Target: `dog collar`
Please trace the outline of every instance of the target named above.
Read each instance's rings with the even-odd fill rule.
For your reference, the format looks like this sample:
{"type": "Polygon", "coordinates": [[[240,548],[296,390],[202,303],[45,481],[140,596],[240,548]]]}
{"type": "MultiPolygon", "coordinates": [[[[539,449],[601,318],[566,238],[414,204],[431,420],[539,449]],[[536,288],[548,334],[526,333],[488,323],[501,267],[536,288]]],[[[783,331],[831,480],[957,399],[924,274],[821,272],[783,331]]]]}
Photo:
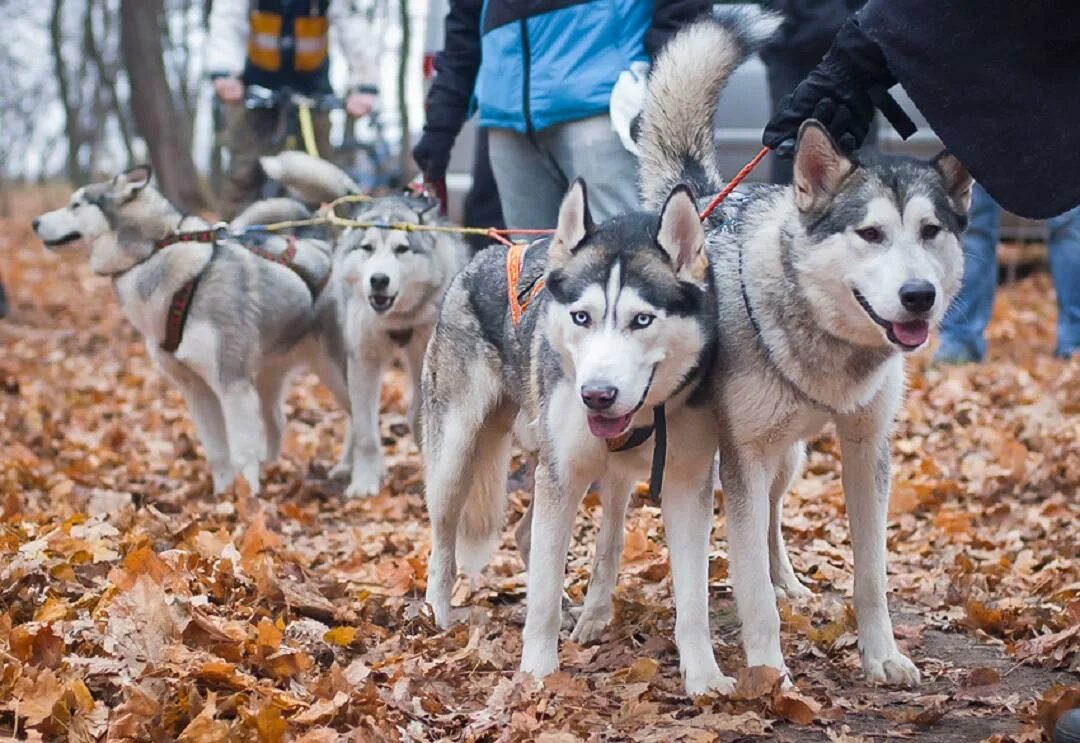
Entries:
{"type": "Polygon", "coordinates": [[[155,253],[174,244],[185,242],[210,243],[213,244],[217,242],[217,229],[207,229],[205,230],[183,232],[176,232],[154,242],[154,253],[155,253]]]}
{"type": "Polygon", "coordinates": [[[665,405],[661,403],[653,409],[654,418],[652,424],[635,428],[616,438],[605,440],[609,453],[620,453],[639,447],[655,436],[655,442],[651,466],[649,484],[649,497],[654,502],[659,502],[661,497],[667,450],[666,421],[665,405]]]}

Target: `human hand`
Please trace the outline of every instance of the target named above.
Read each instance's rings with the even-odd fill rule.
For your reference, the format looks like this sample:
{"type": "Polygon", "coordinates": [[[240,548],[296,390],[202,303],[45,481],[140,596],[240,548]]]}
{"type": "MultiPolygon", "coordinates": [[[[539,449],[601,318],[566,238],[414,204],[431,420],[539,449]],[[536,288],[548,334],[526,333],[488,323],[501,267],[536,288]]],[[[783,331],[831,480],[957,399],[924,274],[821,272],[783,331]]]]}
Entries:
{"type": "Polygon", "coordinates": [[[366,116],[374,110],[378,99],[377,95],[369,93],[357,92],[349,94],[345,100],[345,110],[350,116],[358,118],[366,116]]]}
{"type": "Polygon", "coordinates": [[[239,78],[233,77],[218,77],[213,80],[214,87],[216,95],[222,102],[231,103],[236,102],[242,99],[244,95],[245,89],[243,82],[239,78]]]}

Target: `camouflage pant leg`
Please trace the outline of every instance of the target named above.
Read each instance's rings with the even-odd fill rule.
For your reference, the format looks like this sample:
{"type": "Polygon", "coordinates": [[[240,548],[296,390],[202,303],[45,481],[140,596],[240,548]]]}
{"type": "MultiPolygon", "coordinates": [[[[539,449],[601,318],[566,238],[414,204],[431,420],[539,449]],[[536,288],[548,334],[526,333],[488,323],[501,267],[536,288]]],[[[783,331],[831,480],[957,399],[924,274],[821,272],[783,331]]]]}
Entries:
{"type": "MultiPolygon", "coordinates": [[[[275,110],[248,110],[238,104],[228,107],[229,166],[221,200],[221,214],[224,219],[230,220],[246,207],[258,199],[266,178],[259,164],[259,157],[276,153],[275,141],[278,137],[280,113],[275,110]]],[[[330,118],[327,112],[317,112],[312,114],[316,144],[322,157],[330,156],[330,118]]],[[[302,137],[297,139],[296,148],[303,149],[302,137]]]]}

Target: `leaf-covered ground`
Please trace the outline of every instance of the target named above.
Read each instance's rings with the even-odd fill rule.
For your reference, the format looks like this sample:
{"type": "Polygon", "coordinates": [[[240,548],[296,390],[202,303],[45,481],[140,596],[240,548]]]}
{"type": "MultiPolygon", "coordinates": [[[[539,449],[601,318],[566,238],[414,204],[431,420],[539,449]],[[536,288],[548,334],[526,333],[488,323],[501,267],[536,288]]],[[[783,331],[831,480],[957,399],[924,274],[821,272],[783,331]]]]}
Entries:
{"type": "MultiPolygon", "coordinates": [[[[913,359],[910,395],[894,443],[895,481],[889,532],[891,597],[900,643],[919,664],[926,682],[914,692],[871,687],[861,679],[850,603],[851,560],[833,437],[815,440],[807,473],[787,502],[786,532],[796,569],[816,595],[803,605],[782,605],[783,644],[797,689],[781,693],[765,669],[744,670],[727,571],[721,494],[710,569],[715,643],[724,669],[741,676],[734,698],[687,700],[680,692],[667,561],[658,509],[645,504],[631,514],[614,622],[601,643],[586,648],[562,642],[562,671],[540,685],[516,673],[525,583],[509,532],[486,578],[458,589],[457,602],[472,606],[468,622],[438,633],[422,603],[428,536],[417,451],[404,426],[400,378],[394,376],[384,394],[383,429],[392,482],[378,498],[350,502],[324,477],[342,442],[343,415],[308,377],[291,394],[285,456],[266,473],[262,499],[240,492],[217,500],[180,397],[153,367],[138,337],[121,317],[106,280],[90,276],[81,255],[51,256],[35,241],[26,223],[45,196],[23,198],[24,219],[0,220],[0,263],[14,307],[0,335],[0,736],[78,740],[545,740],[727,741],[761,737],[789,741],[849,741],[886,739],[1035,741],[1059,709],[1080,700],[1080,361],[1052,360],[1053,304],[1049,280],[1040,273],[1000,292],[990,336],[992,361],[964,369],[929,369],[925,355],[913,359]]],[[[568,593],[577,600],[584,593],[598,506],[581,513],[568,571],[568,593]]],[[[523,493],[515,492],[513,519],[520,513],[523,493]]]]}

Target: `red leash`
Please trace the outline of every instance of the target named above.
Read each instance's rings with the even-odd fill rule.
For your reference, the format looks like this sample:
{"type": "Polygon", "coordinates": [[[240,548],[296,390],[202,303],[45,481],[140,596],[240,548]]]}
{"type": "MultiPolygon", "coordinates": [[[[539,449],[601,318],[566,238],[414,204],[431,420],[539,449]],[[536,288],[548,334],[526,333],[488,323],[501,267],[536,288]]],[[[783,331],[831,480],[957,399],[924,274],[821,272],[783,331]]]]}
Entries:
{"type": "Polygon", "coordinates": [[[763,147],[750,162],[745,165],[724,187],[699,215],[700,221],[705,221],[719,205],[756,167],[762,161],[769,151],[769,147],[763,147]]]}

